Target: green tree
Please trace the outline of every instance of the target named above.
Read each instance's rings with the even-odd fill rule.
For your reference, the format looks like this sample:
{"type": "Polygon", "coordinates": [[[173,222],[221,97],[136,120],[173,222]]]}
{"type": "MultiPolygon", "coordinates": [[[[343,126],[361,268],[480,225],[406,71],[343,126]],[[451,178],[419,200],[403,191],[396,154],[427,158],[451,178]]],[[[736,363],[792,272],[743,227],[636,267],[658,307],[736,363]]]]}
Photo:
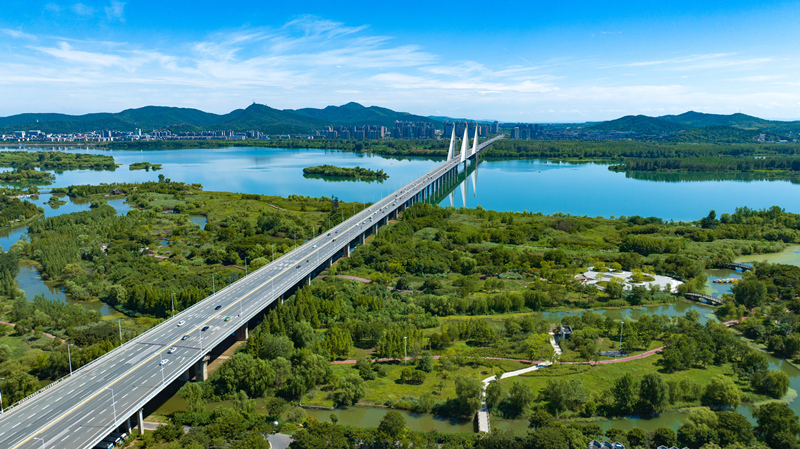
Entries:
{"type": "Polygon", "coordinates": [[[405,427],[406,425],[405,420],[399,412],[393,410],[386,413],[379,424],[377,430],[385,438],[392,442],[402,437],[405,432],[405,427]]]}
{"type": "Polygon", "coordinates": [[[731,288],[735,301],[739,304],[743,305],[749,309],[762,305],[765,299],[766,293],[766,288],[763,282],[758,279],[753,273],[748,271],[744,274],[742,279],[736,282],[731,288]]]}
{"type": "Polygon", "coordinates": [[[512,407],[518,411],[518,413],[523,413],[533,402],[535,398],[534,392],[532,390],[529,385],[519,381],[514,381],[509,390],[509,401],[512,407]]]}
{"type": "Polygon", "coordinates": [[[637,398],[636,389],[637,391],[637,384],[633,377],[630,373],[625,373],[624,375],[616,380],[612,388],[612,393],[614,400],[614,408],[618,414],[628,414],[632,412],[636,404],[637,398]]]}
{"type": "Polygon", "coordinates": [[[313,421],[309,421],[304,429],[300,429],[294,432],[293,437],[293,441],[288,448],[293,449],[318,449],[322,448],[333,449],[349,449],[353,446],[347,440],[341,427],[332,423],[313,421]]]}
{"type": "Polygon", "coordinates": [[[196,413],[204,410],[205,404],[203,384],[195,382],[186,382],[181,388],[179,392],[182,398],[187,402],[188,410],[191,413],[196,413]]]}
{"type": "Polygon", "coordinates": [[[240,390],[234,397],[233,402],[233,406],[236,411],[240,413],[247,413],[252,414],[255,410],[255,401],[249,398],[246,392],[240,390]]]}
{"type": "Polygon", "coordinates": [[[758,392],[772,397],[778,399],[784,396],[788,391],[790,381],[788,375],[782,371],[775,370],[775,371],[762,372],[754,374],[751,380],[751,386],[758,392]]]}
{"type": "Polygon", "coordinates": [[[495,380],[487,384],[486,391],[486,399],[487,407],[492,410],[496,409],[504,398],[504,393],[503,388],[499,381],[495,380]]]}
{"type": "MultiPolygon", "coordinates": [[[[1,344],[0,347],[0,363],[2,363],[10,359],[12,355],[12,352],[10,347],[6,344],[1,344]]],[[[7,326],[1,326],[4,328],[7,326]]]]}
{"type": "Polygon", "coordinates": [[[675,432],[669,428],[662,427],[655,430],[652,437],[652,443],[654,447],[661,446],[665,446],[670,447],[675,445],[677,441],[677,437],[675,432]]]}
{"type": "Polygon", "coordinates": [[[721,376],[715,376],[706,388],[705,392],[702,398],[702,404],[714,407],[730,408],[737,407],[741,402],[741,394],[739,389],[729,377],[721,376]]]}
{"type": "Polygon", "coordinates": [[[789,408],[787,404],[780,402],[772,402],[756,408],[753,414],[756,419],[757,425],[754,432],[756,437],[768,444],[770,448],[775,449],[783,448],[790,449],[794,449],[798,447],[798,436],[800,436],[800,423],[797,416],[794,411],[789,408]]]}
{"type": "Polygon", "coordinates": [[[669,387],[660,374],[656,373],[649,373],[644,375],[640,383],[639,390],[639,407],[642,412],[648,414],[656,414],[662,412],[669,403],[669,387]]]}
{"type": "Polygon", "coordinates": [[[355,373],[348,373],[344,378],[339,378],[336,384],[336,389],[333,395],[334,400],[338,403],[344,405],[353,405],[364,396],[366,392],[366,388],[362,377],[355,373]]]}
{"type": "Polygon", "coordinates": [[[0,381],[0,392],[3,392],[3,402],[6,407],[26,397],[39,389],[39,383],[35,377],[25,372],[13,372],[0,381]]]}
{"type": "Polygon", "coordinates": [[[459,405],[459,408],[462,415],[472,415],[481,407],[482,385],[479,379],[469,376],[460,375],[455,377],[455,390],[459,405]]]}

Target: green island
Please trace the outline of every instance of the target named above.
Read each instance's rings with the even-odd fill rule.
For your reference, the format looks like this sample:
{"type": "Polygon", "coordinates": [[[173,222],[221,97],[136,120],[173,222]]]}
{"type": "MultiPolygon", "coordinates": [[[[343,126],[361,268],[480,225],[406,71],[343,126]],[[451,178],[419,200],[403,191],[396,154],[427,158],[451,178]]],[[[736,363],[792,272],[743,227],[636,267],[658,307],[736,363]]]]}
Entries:
{"type": "Polygon", "coordinates": [[[369,169],[358,166],[353,168],[345,167],[339,167],[325,164],[327,165],[306,167],[303,170],[304,175],[317,175],[331,177],[335,177],[354,178],[359,179],[363,178],[372,179],[388,179],[389,177],[382,169],[376,170],[369,169]]]}
{"type": "Polygon", "coordinates": [[[0,182],[13,183],[31,183],[39,185],[46,185],[52,183],[55,179],[55,175],[49,172],[34,170],[20,169],[16,169],[11,171],[0,172],[0,182]]]}
{"type": "Polygon", "coordinates": [[[34,152],[24,151],[2,151],[0,154],[0,167],[12,167],[16,169],[22,169],[29,170],[35,168],[46,170],[70,170],[83,169],[106,170],[113,170],[117,167],[112,156],[56,151],[38,151],[34,152]]]}
{"type": "Polygon", "coordinates": [[[153,163],[147,162],[136,162],[129,165],[129,170],[141,170],[143,169],[147,171],[153,170],[156,171],[162,169],[162,164],[153,163]]]}
{"type": "MultiPolygon", "coordinates": [[[[634,449],[678,444],[693,448],[782,447],[800,435],[795,413],[781,400],[792,394],[787,374],[771,369],[764,350],[791,363],[800,355],[799,312],[800,267],[759,263],[723,297],[714,319],[703,322],[695,309],[680,317],[645,313],[620,321],[604,315],[603,310],[680,303],[680,294],[704,291],[708,268],[723,267],[742,255],[777,252],[800,239],[800,216],[777,209],[753,210],[745,207],[719,217],[713,212],[689,224],[635,216],[613,219],[446,208],[417,203],[363,244],[266,315],[247,340],[211,364],[209,381],[182,385],[179,394],[186,406],[156,419],[171,420],[137,442],[137,447],[229,447],[261,447],[257,441],[278,419],[280,432],[294,432],[295,448],[320,448],[334,440],[339,448],[361,441],[419,447],[585,447],[591,439],[612,439],[634,449]],[[524,427],[478,436],[471,433],[433,433],[408,430],[401,414],[389,411],[377,428],[352,427],[308,418],[309,408],[370,407],[413,412],[469,422],[480,407],[484,379],[532,366],[531,361],[552,361],[556,364],[486,384],[486,403],[494,423],[525,421],[524,427]],[[642,417],[691,410],[678,429],[601,429],[602,420],[634,414],[642,417]],[[578,280],[590,267],[602,274],[627,270],[634,273],[628,290],[622,282],[605,281],[603,292],[578,280]],[[683,282],[675,293],[646,283],[657,275],[683,282]],[[550,341],[551,328],[568,324],[573,334],[559,339],[560,357],[550,341]],[[733,409],[741,404],[754,406],[755,426],[733,409]],[[622,327],[624,357],[614,364],[614,355],[622,327]]],[[[218,288],[294,249],[294,242],[324,231],[364,207],[325,198],[283,197],[203,191],[202,187],[160,178],[159,182],[70,186],[52,192],[93,202],[90,210],[31,221],[27,238],[0,255],[0,320],[14,324],[0,326],[0,387],[8,405],[69,372],[65,341],[72,343],[72,368],[79,367],[119,345],[117,323],[79,305],[99,300],[132,319],[121,322],[125,341],[169,317],[172,293],[179,311],[210,295],[214,276],[218,288]],[[63,287],[72,304],[38,297],[28,302],[14,279],[21,261],[35,266],[47,282],[63,287]],[[132,209],[123,217],[104,202],[107,196],[124,196],[132,209]],[[208,220],[202,229],[189,219],[199,214],[208,220]]],[[[38,209],[28,201],[3,197],[0,217],[35,216],[38,209]]]]}

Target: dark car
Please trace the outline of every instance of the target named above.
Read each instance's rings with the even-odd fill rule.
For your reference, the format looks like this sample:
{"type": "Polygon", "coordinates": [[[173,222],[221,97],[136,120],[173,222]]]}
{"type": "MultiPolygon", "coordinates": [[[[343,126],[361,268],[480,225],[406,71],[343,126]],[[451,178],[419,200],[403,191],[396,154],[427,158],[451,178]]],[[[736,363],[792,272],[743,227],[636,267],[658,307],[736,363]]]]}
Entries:
{"type": "Polygon", "coordinates": [[[219,310],[221,307],[221,305],[217,305],[214,310],[219,310]]]}
{"type": "Polygon", "coordinates": [[[181,340],[187,340],[189,337],[189,335],[184,335],[181,340]]]}
{"type": "Polygon", "coordinates": [[[202,330],[203,331],[204,331],[208,330],[210,326],[207,325],[203,327],[202,330]]]}

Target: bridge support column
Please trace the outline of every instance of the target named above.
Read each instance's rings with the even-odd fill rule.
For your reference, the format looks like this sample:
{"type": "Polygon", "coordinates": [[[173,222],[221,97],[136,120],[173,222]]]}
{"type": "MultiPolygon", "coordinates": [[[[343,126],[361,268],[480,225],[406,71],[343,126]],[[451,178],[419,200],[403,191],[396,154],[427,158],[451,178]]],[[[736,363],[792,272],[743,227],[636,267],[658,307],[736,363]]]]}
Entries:
{"type": "Polygon", "coordinates": [[[350,253],[350,244],[348,243],[344,248],[343,258],[344,257],[348,257],[349,259],[350,253]]]}
{"type": "Polygon", "coordinates": [[[202,382],[207,380],[208,375],[207,366],[208,356],[205,356],[195,364],[195,368],[196,376],[195,378],[197,382],[202,382]]]}
{"type": "Polygon", "coordinates": [[[182,381],[189,381],[190,379],[190,374],[188,370],[186,370],[180,375],[179,380],[182,381]]]}
{"type": "Polygon", "coordinates": [[[128,417],[126,421],[126,425],[125,430],[128,435],[130,435],[132,429],[131,418],[132,417],[128,417]]]}
{"type": "Polygon", "coordinates": [[[310,273],[308,276],[306,276],[304,284],[307,286],[310,286],[311,277],[310,273]]]}
{"type": "Polygon", "coordinates": [[[143,409],[139,409],[137,413],[138,425],[139,434],[143,436],[144,432],[143,409]]]}
{"type": "Polygon", "coordinates": [[[236,329],[235,333],[235,337],[237,341],[246,341],[248,338],[248,329],[246,321],[245,323],[240,326],[240,327],[236,329]]]}

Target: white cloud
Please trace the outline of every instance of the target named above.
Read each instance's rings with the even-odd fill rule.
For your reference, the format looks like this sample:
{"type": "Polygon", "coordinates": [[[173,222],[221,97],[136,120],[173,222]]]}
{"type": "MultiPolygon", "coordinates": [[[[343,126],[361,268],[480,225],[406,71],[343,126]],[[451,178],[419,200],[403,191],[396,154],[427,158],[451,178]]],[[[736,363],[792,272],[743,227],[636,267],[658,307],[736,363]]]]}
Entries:
{"type": "Polygon", "coordinates": [[[81,16],[92,16],[94,13],[94,8],[86,5],[82,3],[73,4],[71,8],[74,13],[81,16]]]}
{"type": "Polygon", "coordinates": [[[117,1],[112,1],[109,6],[104,7],[104,9],[106,16],[109,21],[117,21],[124,22],[124,18],[123,16],[124,12],[125,2],[117,1]]]}

